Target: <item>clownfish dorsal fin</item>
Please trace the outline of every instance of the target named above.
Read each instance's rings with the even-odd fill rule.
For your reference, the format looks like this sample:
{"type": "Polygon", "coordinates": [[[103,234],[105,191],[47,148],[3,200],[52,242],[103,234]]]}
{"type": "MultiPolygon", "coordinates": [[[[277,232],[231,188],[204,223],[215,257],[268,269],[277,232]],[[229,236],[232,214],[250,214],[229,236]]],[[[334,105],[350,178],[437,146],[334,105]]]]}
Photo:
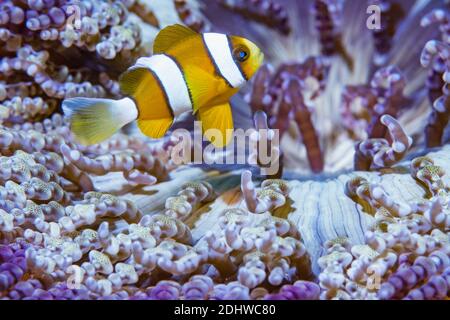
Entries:
{"type": "Polygon", "coordinates": [[[191,36],[197,35],[197,33],[191,29],[182,25],[178,24],[174,24],[166,27],[159,32],[155,39],[153,47],[153,54],[163,53],[167,51],[169,48],[191,36]]]}
{"type": "Polygon", "coordinates": [[[230,141],[233,135],[232,131],[234,127],[233,122],[232,116],[231,107],[229,103],[225,103],[223,104],[210,107],[200,108],[197,113],[198,117],[201,122],[203,132],[206,138],[216,147],[221,148],[227,145],[230,141]]]}

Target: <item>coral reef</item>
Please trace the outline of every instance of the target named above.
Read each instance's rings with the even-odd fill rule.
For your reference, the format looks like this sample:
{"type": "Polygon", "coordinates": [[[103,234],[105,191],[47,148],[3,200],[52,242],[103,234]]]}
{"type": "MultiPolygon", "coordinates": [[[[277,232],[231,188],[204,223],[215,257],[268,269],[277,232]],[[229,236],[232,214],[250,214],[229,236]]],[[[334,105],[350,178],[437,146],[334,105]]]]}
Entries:
{"type": "MultiPolygon", "coordinates": [[[[449,7],[433,0],[416,6],[409,0],[386,0],[369,2],[380,7],[381,26],[370,31],[366,25],[367,2],[348,0],[277,1],[273,0],[54,0],[4,0],[0,4],[0,299],[52,300],[71,299],[295,300],[328,299],[448,299],[450,290],[450,196],[449,93],[449,7]],[[256,41],[264,49],[268,62],[232,101],[235,127],[253,128],[244,166],[223,165],[221,170],[205,164],[176,162],[173,151],[182,137],[174,131],[159,141],[142,136],[133,123],[100,145],[84,146],[76,142],[60,109],[62,99],[75,96],[120,98],[118,76],[140,56],[150,55],[153,40],[161,27],[180,22],[199,32],[210,30],[243,35],[256,41]],[[272,172],[261,154],[260,146],[266,146],[278,169],[272,172]]],[[[192,117],[186,116],[177,125],[190,130],[192,117]]]]}

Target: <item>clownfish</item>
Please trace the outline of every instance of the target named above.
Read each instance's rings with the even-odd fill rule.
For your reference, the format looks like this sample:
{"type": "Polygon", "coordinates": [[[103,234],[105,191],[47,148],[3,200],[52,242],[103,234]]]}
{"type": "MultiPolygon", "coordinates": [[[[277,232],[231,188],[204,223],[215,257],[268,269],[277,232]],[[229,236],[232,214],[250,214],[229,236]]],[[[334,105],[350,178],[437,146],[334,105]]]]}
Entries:
{"type": "Polygon", "coordinates": [[[201,124],[205,137],[217,147],[224,147],[232,137],[233,121],[229,100],[255,73],[261,65],[264,57],[260,49],[252,42],[244,38],[217,33],[206,33],[200,34],[182,25],[176,24],[162,29],[155,38],[152,56],[139,58],[136,63],[121,75],[119,79],[120,88],[125,97],[121,100],[88,98],[72,98],[64,100],[62,106],[64,114],[70,119],[72,131],[79,143],[86,145],[98,143],[108,138],[125,125],[135,120],[141,132],[152,138],[162,138],[178,116],[189,111],[196,115],[201,124]],[[206,134],[208,129],[215,129],[219,134],[206,134]]]}

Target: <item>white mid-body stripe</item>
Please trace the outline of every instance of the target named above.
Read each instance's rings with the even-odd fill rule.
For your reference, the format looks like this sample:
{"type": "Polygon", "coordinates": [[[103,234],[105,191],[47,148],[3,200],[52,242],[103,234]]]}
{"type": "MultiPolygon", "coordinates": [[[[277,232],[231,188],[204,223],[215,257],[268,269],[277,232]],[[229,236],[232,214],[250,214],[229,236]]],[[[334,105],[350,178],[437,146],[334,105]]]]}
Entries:
{"type": "Polygon", "coordinates": [[[182,72],[177,64],[169,56],[162,54],[158,54],[150,57],[143,57],[138,59],[133,67],[142,67],[150,69],[158,78],[164,89],[170,105],[175,117],[187,111],[192,111],[192,104],[187,85],[182,72]]]}
{"type": "Polygon", "coordinates": [[[234,60],[232,54],[228,41],[227,35],[216,33],[204,33],[203,38],[212,59],[221,75],[225,78],[232,87],[236,88],[242,86],[246,81],[234,60]]]}

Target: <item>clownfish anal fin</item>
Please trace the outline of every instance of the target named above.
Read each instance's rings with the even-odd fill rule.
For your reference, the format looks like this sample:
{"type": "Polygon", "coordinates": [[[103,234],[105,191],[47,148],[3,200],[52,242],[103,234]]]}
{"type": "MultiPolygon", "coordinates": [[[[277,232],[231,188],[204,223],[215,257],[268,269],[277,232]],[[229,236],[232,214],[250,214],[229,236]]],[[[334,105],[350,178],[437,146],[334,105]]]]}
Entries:
{"type": "Polygon", "coordinates": [[[161,119],[156,119],[148,120],[138,119],[137,124],[142,133],[152,138],[158,139],[163,137],[168,130],[171,126],[173,122],[173,118],[163,118],[161,119]]]}
{"type": "Polygon", "coordinates": [[[148,69],[144,68],[136,67],[138,68],[131,68],[124,72],[119,78],[120,89],[124,95],[133,96],[134,95],[145,76],[149,75],[148,69]]]}
{"type": "Polygon", "coordinates": [[[197,113],[198,117],[201,122],[203,132],[205,137],[215,146],[220,148],[226,146],[230,141],[233,134],[232,130],[234,129],[232,116],[231,107],[229,103],[224,104],[218,105],[210,107],[200,108],[197,113]]]}
{"type": "Polygon", "coordinates": [[[177,43],[186,39],[186,38],[197,34],[196,32],[189,28],[179,24],[175,24],[166,27],[159,32],[155,39],[153,47],[153,54],[156,54],[166,52],[169,48],[173,46],[177,43]]]}

